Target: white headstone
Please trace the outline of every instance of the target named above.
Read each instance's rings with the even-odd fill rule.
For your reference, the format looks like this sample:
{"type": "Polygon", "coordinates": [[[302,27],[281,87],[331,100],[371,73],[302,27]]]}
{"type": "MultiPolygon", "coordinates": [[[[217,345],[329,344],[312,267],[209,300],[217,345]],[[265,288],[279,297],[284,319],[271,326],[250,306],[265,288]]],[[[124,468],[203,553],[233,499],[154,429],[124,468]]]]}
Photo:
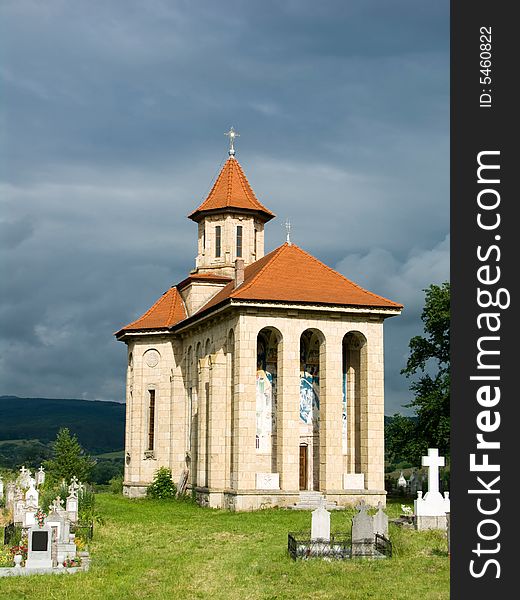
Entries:
{"type": "Polygon", "coordinates": [[[36,506],[38,506],[39,500],[39,494],[38,490],[34,487],[33,483],[31,481],[31,485],[27,491],[25,495],[25,499],[27,503],[30,503],[36,506]]]}
{"type": "Polygon", "coordinates": [[[78,500],[77,495],[72,495],[72,494],[67,497],[66,502],[66,510],[68,518],[71,522],[76,523],[78,518],[78,500]]]}
{"type": "Polygon", "coordinates": [[[399,487],[406,488],[407,486],[407,481],[402,472],[401,470],[401,472],[397,482],[397,486],[399,487]]]}
{"type": "MultiPolygon", "coordinates": [[[[429,517],[445,517],[446,513],[450,511],[450,502],[448,492],[443,496],[439,491],[439,467],[444,465],[444,457],[440,457],[437,449],[429,448],[427,456],[422,456],[422,465],[428,467],[428,492],[423,496],[422,491],[418,491],[418,497],[414,502],[414,510],[418,528],[437,528],[438,519],[426,519],[429,517]]],[[[443,528],[445,528],[445,520],[443,528]]]]}
{"type": "Polygon", "coordinates": [[[311,540],[323,540],[330,541],[330,512],[325,509],[326,508],[322,505],[312,512],[311,533],[311,540]]]}
{"type": "Polygon", "coordinates": [[[22,524],[24,521],[25,510],[26,506],[25,501],[21,496],[14,500],[13,520],[15,524],[22,524]]]}
{"type": "Polygon", "coordinates": [[[51,528],[48,524],[44,524],[41,528],[39,525],[34,525],[29,529],[28,536],[28,554],[26,564],[27,569],[52,568],[51,548],[52,550],[51,528]]]}
{"type": "Polygon", "coordinates": [[[18,485],[22,488],[26,489],[30,487],[32,477],[30,471],[25,468],[25,466],[22,466],[20,470],[20,474],[18,477],[18,485]]]}
{"type": "Polygon", "coordinates": [[[40,466],[39,470],[35,473],[36,481],[36,485],[37,487],[43,485],[45,481],[45,474],[43,466],[40,466]]]}
{"type": "Polygon", "coordinates": [[[36,524],[36,520],[35,516],[39,506],[29,503],[25,507],[23,518],[23,527],[26,528],[30,527],[36,524]]]}
{"type": "Polygon", "coordinates": [[[445,458],[439,456],[438,449],[434,448],[428,448],[428,456],[422,456],[422,466],[428,467],[428,492],[439,492],[439,467],[444,466],[445,464],[445,458]]]}

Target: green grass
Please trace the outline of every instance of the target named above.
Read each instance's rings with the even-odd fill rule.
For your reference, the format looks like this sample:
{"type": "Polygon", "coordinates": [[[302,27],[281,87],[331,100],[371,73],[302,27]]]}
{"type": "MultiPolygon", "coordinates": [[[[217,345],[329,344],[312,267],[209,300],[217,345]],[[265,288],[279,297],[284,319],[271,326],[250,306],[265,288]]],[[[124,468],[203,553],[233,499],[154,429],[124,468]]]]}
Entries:
{"type": "MultiPolygon", "coordinates": [[[[286,552],[288,532],[310,528],[310,513],[275,509],[246,513],[234,513],[200,508],[189,503],[142,500],[134,501],[107,494],[99,494],[96,505],[106,520],[104,525],[97,526],[92,550],[92,564],[89,572],[74,575],[21,577],[0,580],[0,598],[19,599],[54,599],[123,600],[156,598],[173,600],[214,599],[238,600],[301,599],[395,600],[417,598],[428,600],[449,598],[449,560],[446,553],[446,536],[440,532],[418,532],[400,529],[391,524],[390,536],[394,545],[394,558],[387,560],[358,560],[331,562],[316,560],[293,562],[286,552]]],[[[332,512],[332,529],[350,531],[350,512],[332,512]]],[[[387,511],[392,518],[400,511],[399,504],[391,504],[387,511]]]]}

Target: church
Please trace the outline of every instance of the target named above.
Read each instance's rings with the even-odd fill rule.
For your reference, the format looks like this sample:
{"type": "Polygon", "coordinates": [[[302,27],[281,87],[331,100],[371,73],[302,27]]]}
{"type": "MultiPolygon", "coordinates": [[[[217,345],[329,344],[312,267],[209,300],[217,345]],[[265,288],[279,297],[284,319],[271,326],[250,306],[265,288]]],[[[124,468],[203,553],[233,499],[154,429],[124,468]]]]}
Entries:
{"type": "Polygon", "coordinates": [[[143,497],[159,466],[170,467],[174,481],[184,480],[201,505],[247,511],[270,506],[291,507],[310,497],[338,506],[348,506],[363,499],[369,504],[385,503],[384,474],[384,366],[383,321],[400,313],[403,306],[360,287],[287,239],[284,244],[264,254],[264,228],[276,216],[258,200],[235,155],[234,139],[238,134],[231,127],[229,155],[206,199],[187,217],[197,225],[197,259],[187,277],[166,291],[143,315],[114,334],[127,345],[125,459],[124,490],[127,497],[143,497]]]}

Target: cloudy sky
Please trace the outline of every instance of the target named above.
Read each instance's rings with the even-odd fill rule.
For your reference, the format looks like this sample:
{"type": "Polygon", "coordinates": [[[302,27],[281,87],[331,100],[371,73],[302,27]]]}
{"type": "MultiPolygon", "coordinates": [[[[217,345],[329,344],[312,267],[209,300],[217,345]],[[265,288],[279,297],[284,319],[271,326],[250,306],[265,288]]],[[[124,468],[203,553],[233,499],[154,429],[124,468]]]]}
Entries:
{"type": "Polygon", "coordinates": [[[196,254],[196,226],[185,217],[203,199],[227,152],[225,132],[232,124],[241,134],[236,153],[259,199],[279,217],[267,226],[266,252],[284,242],[284,219],[291,218],[293,241],[359,284],[406,305],[403,316],[386,321],[386,412],[391,415],[410,400],[409,383],[399,372],[406,362],[409,337],[420,333],[423,287],[449,279],[449,1],[416,0],[242,0],[1,0],[0,11],[0,84],[1,88],[0,195],[0,394],[116,400],[124,400],[125,349],[111,334],[146,310],[166,289],[187,275],[196,254]]]}

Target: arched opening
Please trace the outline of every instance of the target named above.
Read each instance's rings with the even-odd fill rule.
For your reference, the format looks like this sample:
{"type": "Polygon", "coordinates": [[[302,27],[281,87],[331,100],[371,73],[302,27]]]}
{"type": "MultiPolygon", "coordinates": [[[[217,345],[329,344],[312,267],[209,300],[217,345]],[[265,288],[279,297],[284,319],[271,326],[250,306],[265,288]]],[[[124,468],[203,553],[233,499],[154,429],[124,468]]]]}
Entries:
{"type": "Polygon", "coordinates": [[[324,341],[324,336],[317,330],[308,329],[301,334],[300,341],[300,455],[300,489],[319,490],[320,470],[320,355],[324,341]]]}
{"type": "Polygon", "coordinates": [[[366,361],[366,337],[359,332],[349,332],[344,336],[342,345],[343,381],[343,421],[342,438],[343,454],[347,456],[347,471],[351,474],[364,474],[367,466],[367,451],[362,442],[363,436],[367,434],[364,430],[365,424],[364,408],[366,408],[366,392],[367,388],[366,373],[367,366],[366,361]]]}
{"type": "Polygon", "coordinates": [[[255,447],[260,460],[264,463],[259,468],[265,469],[265,472],[277,472],[277,380],[280,370],[279,359],[280,361],[279,345],[281,341],[281,334],[276,328],[266,327],[257,334],[257,361],[256,384],[256,437],[255,447]]]}

